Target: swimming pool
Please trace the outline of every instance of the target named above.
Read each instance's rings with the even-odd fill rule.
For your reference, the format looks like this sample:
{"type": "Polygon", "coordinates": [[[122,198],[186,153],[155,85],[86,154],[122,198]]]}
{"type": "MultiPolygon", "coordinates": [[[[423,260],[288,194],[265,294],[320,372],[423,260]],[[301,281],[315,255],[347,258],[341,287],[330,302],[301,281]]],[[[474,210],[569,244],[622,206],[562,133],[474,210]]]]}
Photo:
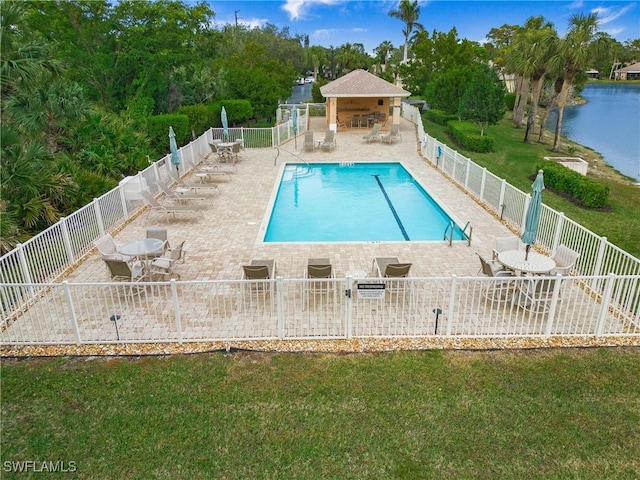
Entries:
{"type": "MultiPolygon", "coordinates": [[[[450,217],[398,162],[385,163],[313,164],[285,164],[266,230],[263,241],[271,242],[429,241],[442,241],[445,230],[451,221],[450,217]]],[[[454,239],[463,239],[461,228],[455,225],[454,239]]]]}

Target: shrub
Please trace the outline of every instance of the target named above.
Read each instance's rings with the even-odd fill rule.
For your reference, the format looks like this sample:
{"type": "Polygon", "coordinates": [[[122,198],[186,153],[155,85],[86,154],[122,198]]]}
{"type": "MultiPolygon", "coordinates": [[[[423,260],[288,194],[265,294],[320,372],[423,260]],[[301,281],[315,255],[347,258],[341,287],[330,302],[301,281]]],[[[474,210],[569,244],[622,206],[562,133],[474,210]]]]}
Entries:
{"type": "Polygon", "coordinates": [[[184,106],[179,108],[176,113],[186,115],[188,119],[189,130],[193,132],[197,137],[213,126],[214,117],[211,109],[204,105],[192,105],[190,106],[184,106]]]}
{"type": "Polygon", "coordinates": [[[507,93],[505,96],[505,100],[506,106],[509,111],[513,110],[513,109],[515,105],[516,94],[514,93],[507,93]]]}
{"type": "Polygon", "coordinates": [[[477,125],[469,122],[455,121],[448,121],[447,128],[447,132],[455,141],[458,144],[467,150],[482,153],[490,152],[494,151],[494,139],[485,135],[480,135],[479,130],[477,125]]]}
{"type": "Polygon", "coordinates": [[[177,146],[185,145],[190,139],[189,116],[181,114],[166,114],[150,117],[148,118],[147,125],[147,130],[151,145],[154,146],[155,152],[161,156],[169,152],[169,127],[172,126],[176,137],[177,146]]]}
{"type": "Polygon", "coordinates": [[[608,201],[609,187],[590,178],[584,176],[558,163],[550,161],[540,161],[535,168],[544,170],[545,185],[554,190],[568,195],[580,204],[588,208],[600,208],[606,205],[608,201]]]}
{"type": "Polygon", "coordinates": [[[450,120],[456,120],[457,118],[456,116],[448,113],[441,110],[433,109],[428,109],[422,113],[423,119],[426,119],[440,125],[446,126],[450,120]]]}
{"type": "Polygon", "coordinates": [[[251,104],[248,100],[225,100],[220,102],[221,106],[224,106],[226,111],[229,127],[237,123],[243,122],[253,117],[253,110],[251,104]]]}

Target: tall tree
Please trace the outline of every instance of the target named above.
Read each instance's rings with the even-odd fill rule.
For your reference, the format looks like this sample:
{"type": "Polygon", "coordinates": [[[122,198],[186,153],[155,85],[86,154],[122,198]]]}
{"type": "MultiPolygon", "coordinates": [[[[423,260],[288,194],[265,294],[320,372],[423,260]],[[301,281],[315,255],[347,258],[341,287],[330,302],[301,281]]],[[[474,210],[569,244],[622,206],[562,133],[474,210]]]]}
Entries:
{"type": "Polygon", "coordinates": [[[557,75],[563,77],[562,87],[557,99],[558,115],[554,136],[553,151],[558,152],[560,148],[561,130],[564,111],[567,101],[567,97],[569,89],[576,77],[584,72],[595,52],[609,44],[605,42],[601,42],[601,38],[597,35],[598,25],[597,14],[573,15],[570,20],[569,31],[557,43],[556,53],[552,56],[549,62],[550,67],[557,75]]]}
{"type": "MultiPolygon", "coordinates": [[[[545,21],[544,16],[530,17],[525,23],[523,28],[519,30],[512,47],[508,54],[506,63],[511,71],[516,72],[519,76],[530,80],[532,88],[531,102],[528,110],[527,123],[523,142],[529,142],[529,135],[534,133],[536,115],[543,84],[543,78],[547,69],[547,64],[553,52],[553,47],[557,39],[557,35],[551,23],[545,21]]],[[[528,92],[524,92],[524,103],[528,98],[528,92]]]]}
{"type": "Polygon", "coordinates": [[[404,37],[404,44],[403,63],[407,64],[408,56],[409,39],[414,29],[424,30],[424,28],[422,24],[418,22],[420,12],[420,8],[418,4],[418,0],[400,0],[397,10],[392,10],[389,12],[389,16],[396,18],[404,22],[405,26],[402,30],[404,37]]]}
{"type": "Polygon", "coordinates": [[[482,137],[485,128],[489,125],[494,125],[502,119],[506,110],[505,99],[505,88],[496,71],[485,64],[480,64],[475,70],[470,83],[467,87],[459,102],[458,113],[459,117],[465,120],[473,121],[479,125],[482,137]]]}

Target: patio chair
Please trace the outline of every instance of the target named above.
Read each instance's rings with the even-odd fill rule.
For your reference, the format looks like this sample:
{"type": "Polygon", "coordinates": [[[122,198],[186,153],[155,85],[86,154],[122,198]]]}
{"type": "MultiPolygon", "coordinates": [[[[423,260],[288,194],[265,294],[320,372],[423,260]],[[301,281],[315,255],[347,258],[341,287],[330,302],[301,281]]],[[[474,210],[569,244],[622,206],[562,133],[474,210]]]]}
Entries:
{"type": "Polygon", "coordinates": [[[496,279],[492,282],[483,282],[482,293],[485,298],[498,303],[507,301],[511,299],[514,291],[514,281],[515,273],[509,270],[505,270],[498,262],[493,262],[486,259],[483,256],[476,252],[480,260],[481,266],[481,272],[488,277],[496,279]]]}
{"type": "MultiPolygon", "coordinates": [[[[175,191],[170,189],[167,185],[160,181],[156,182],[159,189],[165,194],[167,199],[175,200],[181,202],[196,200],[205,200],[211,197],[201,195],[186,193],[179,193],[175,191]]],[[[177,187],[180,188],[191,188],[187,187],[177,187]]]]}
{"type": "Polygon", "coordinates": [[[303,276],[306,279],[303,290],[303,306],[309,307],[310,296],[318,294],[322,295],[333,292],[334,302],[336,297],[336,285],[334,280],[335,276],[331,262],[329,258],[309,258],[303,276]]]}
{"type": "Polygon", "coordinates": [[[399,128],[400,130],[400,125],[398,124],[392,124],[391,127],[390,132],[386,135],[381,136],[381,140],[383,143],[387,143],[391,144],[394,141],[402,139],[402,137],[399,128]]]}
{"type": "Polygon", "coordinates": [[[565,275],[569,275],[574,267],[576,262],[580,255],[579,253],[569,248],[564,245],[560,245],[555,253],[551,258],[556,262],[556,267],[549,273],[553,275],[558,274],[565,275]]]}
{"type": "Polygon", "coordinates": [[[329,150],[329,151],[335,148],[336,144],[335,139],[335,131],[331,130],[327,130],[325,134],[325,139],[321,142],[320,147],[323,150],[329,150]]]}
{"type": "Polygon", "coordinates": [[[276,271],[275,260],[253,260],[250,265],[243,265],[243,280],[252,280],[249,282],[243,282],[240,291],[241,295],[238,301],[241,309],[247,305],[254,307],[265,307],[267,295],[273,291],[273,283],[264,281],[274,279],[276,271]],[[249,299],[247,303],[246,299],[247,295],[249,299]]]}
{"type": "Polygon", "coordinates": [[[405,278],[409,276],[412,263],[400,263],[397,257],[376,257],[373,262],[378,277],[388,279],[397,279],[385,281],[386,286],[386,290],[392,293],[403,291],[406,283],[407,282],[396,280],[401,278],[405,278]]]}
{"type": "Polygon", "coordinates": [[[380,132],[382,125],[381,123],[375,123],[373,126],[372,130],[368,134],[363,136],[362,138],[368,142],[366,143],[376,140],[380,138],[380,132]]]}
{"type": "Polygon", "coordinates": [[[148,215],[153,211],[156,211],[170,215],[174,218],[177,213],[190,213],[201,214],[201,211],[199,207],[182,205],[163,205],[158,202],[149,190],[141,190],[141,195],[150,207],[148,215]]]}
{"type": "Polygon", "coordinates": [[[186,251],[184,248],[185,241],[183,241],[174,248],[168,248],[163,255],[153,260],[150,265],[150,269],[149,273],[152,277],[156,275],[165,276],[172,278],[180,279],[180,275],[174,272],[173,269],[176,264],[183,264],[185,261],[186,251]]]}
{"type": "Polygon", "coordinates": [[[314,139],[314,133],[312,130],[308,130],[305,132],[304,143],[304,150],[307,151],[314,151],[316,146],[314,139]]]}
{"type": "Polygon", "coordinates": [[[163,246],[161,251],[147,255],[147,257],[158,257],[163,255],[170,246],[168,240],[168,232],[166,227],[161,227],[154,226],[146,228],[146,238],[149,238],[161,240],[163,242],[163,246]]]}
{"type": "Polygon", "coordinates": [[[511,237],[499,237],[495,238],[495,245],[492,251],[492,259],[495,260],[501,252],[505,251],[516,250],[520,250],[522,245],[520,238],[513,236],[511,237]]]}
{"type": "Polygon", "coordinates": [[[523,284],[520,293],[518,300],[518,305],[525,310],[531,311],[533,313],[543,313],[548,311],[554,292],[556,282],[561,281],[559,300],[562,296],[562,280],[548,278],[532,277],[523,284]]]}
{"type": "Polygon", "coordinates": [[[343,121],[340,120],[339,116],[336,116],[337,125],[337,129],[347,129],[347,124],[343,121]]]}
{"type": "Polygon", "coordinates": [[[112,281],[119,281],[136,282],[142,280],[144,277],[144,271],[142,263],[136,262],[131,264],[125,261],[106,258],[102,258],[108,268],[110,275],[112,281]]]}
{"type": "Polygon", "coordinates": [[[127,262],[131,261],[133,257],[123,254],[119,252],[119,246],[110,234],[106,234],[93,242],[96,247],[101,255],[103,259],[107,259],[123,261],[127,262]]]}

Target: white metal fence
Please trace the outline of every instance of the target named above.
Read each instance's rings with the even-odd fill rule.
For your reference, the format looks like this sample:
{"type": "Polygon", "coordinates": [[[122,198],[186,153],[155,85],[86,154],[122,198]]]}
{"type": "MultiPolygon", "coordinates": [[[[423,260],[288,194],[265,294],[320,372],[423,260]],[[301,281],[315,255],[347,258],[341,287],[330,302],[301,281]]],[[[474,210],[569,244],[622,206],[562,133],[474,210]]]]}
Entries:
{"type": "MultiPolygon", "coordinates": [[[[493,279],[467,278],[439,278],[407,279],[401,294],[388,295],[371,309],[371,302],[346,296],[351,280],[335,280],[330,303],[305,294],[308,284],[300,280],[279,280],[255,295],[240,295],[249,288],[244,282],[174,282],[147,284],[133,295],[127,295],[122,285],[54,283],[63,273],[92,251],[95,239],[118,228],[145,205],[129,198],[119,186],[0,258],[1,343],[78,343],[118,341],[113,332],[126,341],[172,341],[253,338],[347,338],[351,336],[448,334],[468,336],[533,335],[639,335],[640,260],[543,204],[537,246],[552,253],[561,243],[581,253],[575,268],[576,277],[563,280],[563,290],[579,293],[555,298],[544,312],[531,313],[516,302],[496,302],[486,293],[493,279]],[[443,312],[443,324],[436,330],[431,323],[438,308],[443,312]]],[[[403,116],[417,124],[424,156],[514,229],[520,230],[531,197],[424,133],[418,108],[403,104],[403,116]]],[[[242,138],[245,148],[275,147],[292,138],[294,131],[291,120],[270,129],[229,128],[229,138],[242,138]]],[[[210,150],[212,139],[223,138],[223,129],[212,129],[179,150],[181,175],[193,169],[210,150]]],[[[157,180],[169,180],[167,168],[171,168],[168,155],[138,174],[153,190],[157,180]]],[[[297,134],[306,131],[308,110],[299,109],[297,134]]],[[[513,286],[513,291],[524,291],[526,279],[519,279],[513,286]]]]}

